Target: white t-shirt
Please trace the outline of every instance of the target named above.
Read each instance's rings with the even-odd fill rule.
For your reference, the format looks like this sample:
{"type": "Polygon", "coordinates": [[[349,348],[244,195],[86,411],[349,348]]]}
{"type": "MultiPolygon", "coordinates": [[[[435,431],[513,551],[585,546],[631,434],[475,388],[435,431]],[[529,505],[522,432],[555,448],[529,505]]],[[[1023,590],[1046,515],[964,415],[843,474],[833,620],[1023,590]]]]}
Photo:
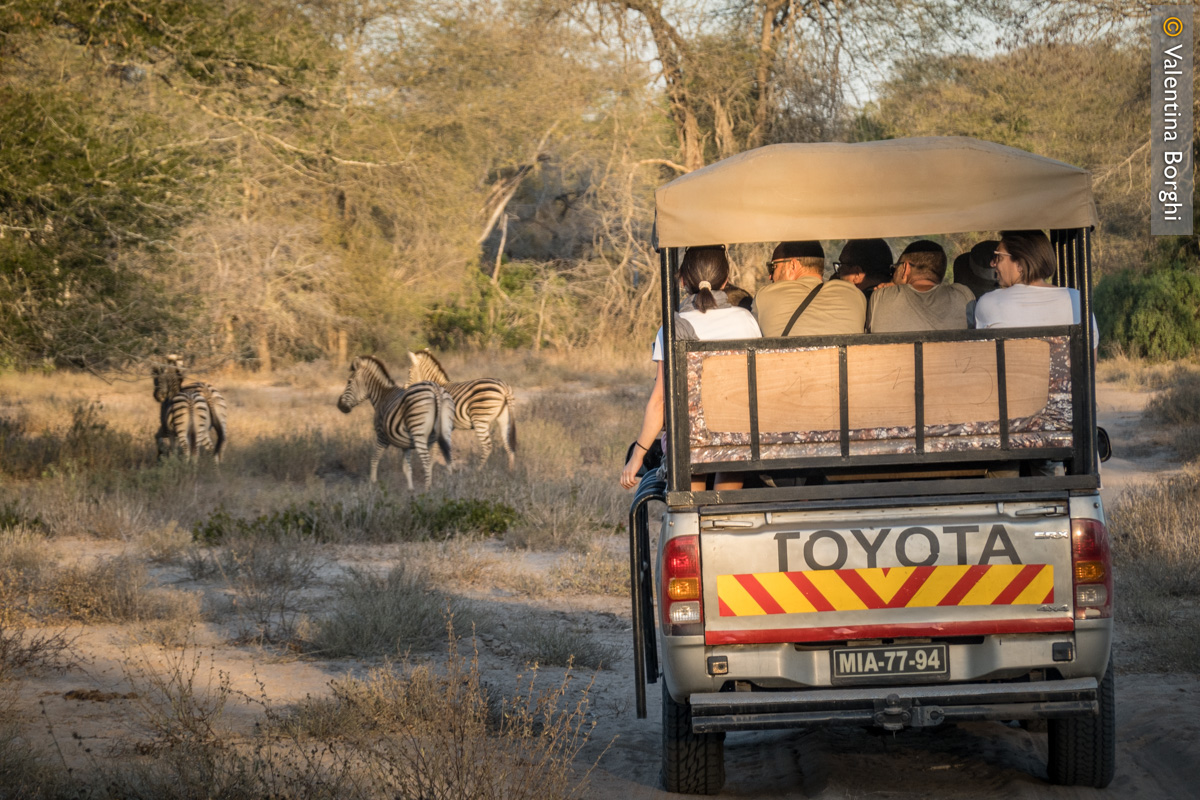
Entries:
{"type": "MultiPolygon", "coordinates": [[[[1002,328],[1033,327],[1078,324],[1080,320],[1080,296],[1077,290],[1069,288],[1034,286],[1026,284],[1016,284],[1010,287],[996,290],[984,294],[977,301],[974,309],[976,328],[980,329],[992,327],[1002,328]]],[[[1093,316],[1092,323],[1093,335],[1098,340],[1098,330],[1093,316]]]]}
{"type": "MultiPolygon", "coordinates": [[[[680,316],[692,325],[699,340],[749,339],[761,337],[761,332],[758,324],[752,314],[744,308],[735,306],[723,308],[715,308],[703,313],[697,310],[679,311],[680,316]]],[[[653,348],[652,361],[663,361],[663,331],[661,326],[657,333],[653,348]]]]}

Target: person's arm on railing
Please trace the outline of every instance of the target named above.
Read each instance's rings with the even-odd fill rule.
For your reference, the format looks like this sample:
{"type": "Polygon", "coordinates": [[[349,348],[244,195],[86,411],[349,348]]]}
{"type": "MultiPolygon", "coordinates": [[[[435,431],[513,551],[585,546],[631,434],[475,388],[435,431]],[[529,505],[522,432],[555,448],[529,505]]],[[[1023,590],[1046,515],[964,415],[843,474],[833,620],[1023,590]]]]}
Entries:
{"type": "Polygon", "coordinates": [[[664,420],[664,369],[662,361],[658,361],[655,383],[646,407],[642,426],[630,457],[621,474],[620,483],[626,489],[632,488],[638,484],[638,473],[647,450],[662,431],[664,420]]]}

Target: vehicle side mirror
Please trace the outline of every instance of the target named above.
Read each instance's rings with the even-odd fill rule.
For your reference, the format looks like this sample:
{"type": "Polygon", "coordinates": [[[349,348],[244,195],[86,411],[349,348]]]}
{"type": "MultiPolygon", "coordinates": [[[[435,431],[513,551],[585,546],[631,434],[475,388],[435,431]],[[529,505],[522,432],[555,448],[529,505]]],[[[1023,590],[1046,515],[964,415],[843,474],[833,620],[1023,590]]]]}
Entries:
{"type": "Polygon", "coordinates": [[[1100,462],[1108,461],[1112,455],[1111,440],[1106,430],[1102,427],[1097,427],[1097,451],[1100,462]]]}

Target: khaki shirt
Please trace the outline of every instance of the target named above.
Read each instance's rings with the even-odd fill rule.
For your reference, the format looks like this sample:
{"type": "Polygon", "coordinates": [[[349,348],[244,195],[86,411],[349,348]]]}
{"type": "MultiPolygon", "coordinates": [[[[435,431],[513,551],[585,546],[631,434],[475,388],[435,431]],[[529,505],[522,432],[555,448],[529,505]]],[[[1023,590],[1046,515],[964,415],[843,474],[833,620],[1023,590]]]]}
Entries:
{"type": "MultiPolygon", "coordinates": [[[[864,333],[867,301],[863,292],[854,284],[838,279],[829,280],[795,323],[789,335],[797,336],[864,333]]],[[[805,276],[794,280],[782,281],[765,286],[756,294],[752,311],[760,326],[764,337],[780,337],[795,310],[822,280],[814,276],[805,276]]]]}
{"type": "Polygon", "coordinates": [[[870,300],[870,314],[869,319],[871,332],[906,332],[928,330],[968,329],[967,306],[974,298],[973,292],[964,285],[942,283],[925,292],[921,292],[908,285],[899,285],[876,289],[870,300]]]}

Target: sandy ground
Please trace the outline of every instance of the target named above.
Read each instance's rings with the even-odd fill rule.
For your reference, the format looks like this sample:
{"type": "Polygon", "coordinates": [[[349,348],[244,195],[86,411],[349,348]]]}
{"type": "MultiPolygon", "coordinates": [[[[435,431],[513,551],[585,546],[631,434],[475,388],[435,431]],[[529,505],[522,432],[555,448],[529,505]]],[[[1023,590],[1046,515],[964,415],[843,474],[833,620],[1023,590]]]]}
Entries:
{"type": "MultiPolygon", "coordinates": [[[[727,785],[719,797],[791,798],[1054,797],[1184,798],[1200,796],[1200,682],[1195,675],[1122,674],[1118,656],[1118,762],[1115,782],[1107,792],[1053,787],[1045,783],[1046,735],[1003,723],[968,723],[891,735],[855,729],[729,734],[726,743],[727,785]]],[[[140,710],[154,703],[152,694],[131,695],[130,664],[164,667],[160,650],[135,644],[127,628],[92,626],[82,633],[76,649],[87,656],[79,666],[26,681],[17,702],[28,736],[73,767],[84,769],[145,737],[140,710]]],[[[628,601],[620,597],[553,598],[533,601],[482,593],[502,616],[516,622],[534,615],[585,627],[622,655],[611,668],[598,671],[590,696],[596,727],[583,756],[598,761],[586,796],[594,798],[667,798],[658,783],[660,730],[657,686],[647,686],[648,719],[635,717],[628,601]]],[[[207,624],[197,632],[198,660],[177,661],[202,695],[225,673],[232,688],[251,697],[266,696],[278,704],[327,693],[329,681],[368,666],[355,661],[320,661],[233,643],[236,619],[207,624]]],[[[1104,467],[1104,496],[1109,503],[1120,490],[1174,469],[1169,449],[1138,425],[1148,395],[1100,385],[1099,421],[1111,432],[1116,454],[1104,467]]],[[[504,691],[523,666],[501,634],[479,642],[484,679],[504,691]]],[[[346,551],[339,560],[385,564],[404,555],[380,547],[370,553],[346,551]]],[[[226,719],[236,724],[253,724],[255,706],[234,701],[226,708],[226,719]]],[[[547,569],[552,557],[511,555],[527,569],[547,569]]],[[[164,571],[157,578],[196,592],[213,591],[164,571]]],[[[563,671],[544,670],[548,685],[563,671]]]]}

